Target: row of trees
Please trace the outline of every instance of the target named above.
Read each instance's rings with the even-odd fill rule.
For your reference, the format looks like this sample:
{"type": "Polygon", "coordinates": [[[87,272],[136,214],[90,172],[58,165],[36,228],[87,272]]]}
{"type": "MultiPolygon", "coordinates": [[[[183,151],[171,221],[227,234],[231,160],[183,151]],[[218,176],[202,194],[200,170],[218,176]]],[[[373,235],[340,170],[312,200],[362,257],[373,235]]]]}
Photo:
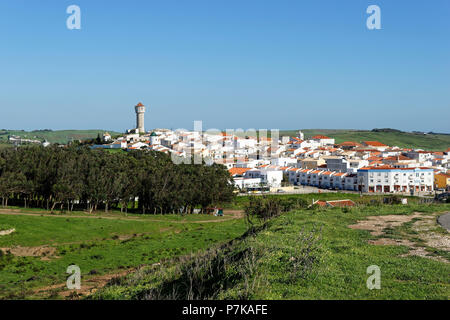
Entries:
{"type": "Polygon", "coordinates": [[[224,166],[215,164],[211,166],[188,164],[175,165],[169,156],[160,152],[135,151],[128,153],[112,153],[101,150],[93,150],[80,145],[66,148],[54,147],[45,148],[41,147],[8,148],[0,151],[0,195],[3,207],[13,203],[26,206],[44,208],[52,211],[58,206],[62,209],[84,208],[90,212],[101,209],[119,208],[123,211],[129,207],[136,208],[143,213],[191,213],[194,207],[204,208],[219,202],[231,201],[234,193],[230,175],[224,166]]]}

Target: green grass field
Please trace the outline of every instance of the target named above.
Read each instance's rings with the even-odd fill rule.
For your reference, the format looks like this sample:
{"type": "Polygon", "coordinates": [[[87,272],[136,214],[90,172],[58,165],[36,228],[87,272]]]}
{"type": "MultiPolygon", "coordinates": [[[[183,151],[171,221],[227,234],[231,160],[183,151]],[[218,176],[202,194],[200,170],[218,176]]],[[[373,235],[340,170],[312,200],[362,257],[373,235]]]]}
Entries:
{"type": "Polygon", "coordinates": [[[226,247],[207,251],[190,259],[168,263],[156,268],[145,267],[132,274],[117,280],[93,295],[92,299],[181,299],[191,296],[202,299],[441,299],[448,300],[450,296],[450,263],[429,258],[449,258],[448,251],[438,250],[425,244],[419,237],[427,233],[448,237],[448,232],[436,225],[420,234],[413,227],[416,220],[435,221],[437,212],[450,211],[450,204],[435,205],[413,204],[408,206],[396,205],[366,206],[345,210],[339,208],[312,210],[299,210],[285,214],[271,220],[260,230],[226,247]],[[421,212],[421,219],[412,220],[397,227],[384,229],[385,235],[373,235],[367,230],[356,230],[348,227],[371,216],[382,216],[391,215],[403,217],[407,220],[416,212],[421,212]],[[374,245],[367,241],[386,238],[407,240],[423,249],[431,257],[425,257],[414,255],[406,256],[412,249],[405,245],[374,245]],[[381,271],[381,289],[368,290],[366,283],[368,278],[367,267],[377,265],[381,271]],[[190,288],[189,283],[195,283],[190,288]]]}
{"type": "MultiPolygon", "coordinates": [[[[409,197],[409,205],[380,205],[381,196],[364,196],[342,193],[272,195],[282,199],[302,199],[309,203],[314,199],[328,200],[337,199],[353,199],[358,206],[351,209],[302,209],[283,214],[264,223],[254,220],[256,231],[253,235],[247,232],[248,226],[244,219],[231,215],[231,211],[223,217],[204,215],[144,215],[115,212],[90,214],[81,212],[51,214],[44,210],[12,207],[0,210],[0,230],[17,229],[14,233],[0,237],[0,248],[9,253],[0,255],[0,299],[29,299],[42,298],[61,299],[68,290],[63,287],[67,277],[66,270],[69,265],[78,264],[82,273],[82,283],[100,281],[99,289],[108,282],[98,280],[104,277],[114,277],[128,270],[137,270],[127,276],[114,279],[105,287],[94,293],[90,299],[162,299],[186,297],[182,291],[177,297],[172,293],[186,287],[191,276],[195,287],[201,289],[201,298],[218,299],[450,299],[450,266],[441,259],[450,260],[449,249],[430,245],[423,236],[428,235],[448,237],[448,232],[436,224],[436,216],[439,212],[450,211],[450,204],[420,204],[420,198],[409,197]],[[367,230],[352,229],[348,226],[372,216],[379,216],[412,217],[400,226],[383,228],[383,235],[374,236],[367,230]],[[407,245],[373,245],[368,240],[391,239],[397,241],[409,241],[423,250],[430,258],[415,255],[402,257],[413,249],[407,245]],[[381,267],[381,290],[368,290],[366,286],[367,275],[366,270],[370,264],[381,267]],[[433,224],[420,232],[414,228],[414,223],[422,219],[433,224]],[[43,250],[31,257],[23,253],[38,249],[43,250]],[[420,218],[411,216],[417,212],[423,212],[420,218]]],[[[249,201],[249,196],[243,196],[226,206],[226,210],[242,210],[249,201]]]]}
{"type": "MultiPolygon", "coordinates": [[[[431,134],[425,135],[406,132],[376,132],[361,130],[344,130],[322,129],[306,129],[301,131],[305,134],[305,138],[309,138],[315,135],[325,135],[335,139],[336,143],[341,143],[345,141],[354,141],[358,142],[365,141],[378,141],[391,146],[395,146],[407,148],[419,148],[427,150],[439,151],[443,151],[450,147],[450,135],[436,134],[431,134]]],[[[280,130],[280,137],[284,135],[296,136],[299,130],[280,130]]]]}
{"type": "Polygon", "coordinates": [[[13,248],[40,249],[47,250],[51,248],[55,252],[36,256],[19,256],[11,254],[0,255],[0,298],[19,299],[23,298],[44,297],[36,294],[36,290],[46,286],[64,283],[68,276],[65,271],[69,265],[76,264],[81,268],[83,279],[133,268],[143,264],[150,264],[203,249],[215,244],[235,238],[246,230],[242,219],[231,219],[200,215],[192,215],[184,217],[172,215],[155,216],[129,215],[125,217],[119,213],[90,218],[84,213],[63,214],[51,216],[41,215],[35,210],[23,210],[27,215],[0,215],[0,225],[16,228],[16,232],[6,236],[0,236],[0,248],[13,248]]]}
{"type": "MultiPolygon", "coordinates": [[[[46,140],[51,143],[56,143],[65,144],[71,141],[76,140],[83,140],[87,139],[96,138],[98,134],[102,135],[107,130],[63,130],[49,131],[39,130],[35,131],[7,130],[2,129],[0,132],[0,145],[8,140],[8,135],[14,135],[19,136],[26,139],[38,140],[42,141],[46,140]]],[[[121,134],[113,131],[107,131],[112,135],[119,135],[121,134]]]]}

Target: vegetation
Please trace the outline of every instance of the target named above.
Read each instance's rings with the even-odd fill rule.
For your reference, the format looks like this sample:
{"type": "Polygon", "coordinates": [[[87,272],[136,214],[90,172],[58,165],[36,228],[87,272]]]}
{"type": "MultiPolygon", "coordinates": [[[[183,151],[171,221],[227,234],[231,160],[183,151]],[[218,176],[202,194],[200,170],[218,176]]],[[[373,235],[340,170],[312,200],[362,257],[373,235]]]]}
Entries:
{"type": "MultiPolygon", "coordinates": [[[[7,141],[9,135],[14,135],[22,137],[20,138],[29,139],[43,141],[47,141],[51,143],[67,144],[71,141],[91,139],[95,139],[98,135],[102,135],[106,130],[57,130],[53,131],[48,129],[40,130],[35,130],[30,132],[21,130],[10,130],[2,129],[0,132],[0,143],[7,141]]],[[[118,135],[119,133],[111,131],[109,133],[112,135],[118,135]]]]}
{"type": "Polygon", "coordinates": [[[160,152],[135,151],[130,153],[110,153],[79,146],[67,148],[49,147],[51,148],[35,147],[0,150],[0,196],[3,206],[10,204],[37,207],[53,211],[57,207],[71,211],[75,208],[84,208],[91,212],[103,207],[106,212],[113,207],[125,211],[136,208],[142,213],[191,213],[195,207],[205,208],[220,201],[230,201],[233,197],[233,187],[230,181],[231,177],[224,166],[214,164],[210,166],[185,164],[175,165],[169,156],[160,152]],[[136,205],[136,198],[140,199],[136,205]]]}
{"type": "MultiPolygon", "coordinates": [[[[369,130],[351,130],[329,129],[306,129],[301,131],[305,134],[305,138],[309,138],[315,135],[326,135],[335,138],[336,143],[341,143],[347,141],[353,141],[357,142],[366,141],[378,141],[391,146],[396,146],[406,148],[417,148],[434,151],[443,151],[450,147],[450,134],[443,134],[431,133],[427,134],[419,133],[399,132],[394,129],[377,129],[371,131],[369,130]]],[[[280,130],[280,137],[285,135],[294,136],[298,135],[298,130],[280,130]]],[[[267,134],[271,134],[269,130],[267,134]]]]}
{"type": "Polygon", "coordinates": [[[14,228],[10,225],[2,223],[1,225],[0,223],[0,231],[3,231],[12,229],[14,228]]]}
{"type": "Polygon", "coordinates": [[[289,212],[263,222],[256,230],[224,245],[191,255],[165,262],[158,266],[143,267],[133,274],[113,280],[106,287],[92,295],[91,299],[286,299],[448,299],[450,290],[449,264],[418,256],[404,256],[410,249],[403,245],[374,245],[367,242],[380,237],[371,235],[369,231],[351,229],[347,227],[369,216],[390,215],[409,215],[419,210],[425,215],[450,209],[448,205],[427,205],[421,204],[405,205],[373,205],[369,203],[355,208],[311,208],[289,212]],[[365,284],[369,276],[366,271],[371,264],[381,267],[381,290],[369,290],[365,284]]]}
{"type": "Polygon", "coordinates": [[[38,293],[39,289],[53,285],[61,285],[58,291],[65,290],[64,284],[68,276],[66,270],[69,265],[76,264],[81,268],[83,283],[88,282],[90,278],[117,273],[132,269],[144,264],[152,264],[213,246],[218,243],[223,243],[241,235],[245,230],[245,225],[242,219],[233,219],[202,215],[189,215],[182,217],[178,215],[150,215],[145,216],[116,214],[80,217],[81,213],[77,212],[50,216],[42,216],[38,213],[26,215],[18,214],[16,210],[14,215],[0,215],[0,226],[16,228],[16,233],[0,237],[0,270],[0,299],[46,298],[55,293],[50,291],[38,293]]]}

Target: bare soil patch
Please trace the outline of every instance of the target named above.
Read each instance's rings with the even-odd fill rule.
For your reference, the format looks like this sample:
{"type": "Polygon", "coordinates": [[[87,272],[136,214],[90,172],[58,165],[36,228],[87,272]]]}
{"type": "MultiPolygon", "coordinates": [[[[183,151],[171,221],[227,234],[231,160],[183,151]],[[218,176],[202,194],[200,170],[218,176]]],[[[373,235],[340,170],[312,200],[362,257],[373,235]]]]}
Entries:
{"type": "Polygon", "coordinates": [[[3,236],[8,235],[16,231],[13,227],[12,229],[6,230],[4,230],[0,231],[0,236],[3,236]]]}
{"type": "Polygon", "coordinates": [[[415,218],[420,217],[420,213],[415,213],[412,215],[398,215],[376,216],[371,216],[367,217],[367,220],[362,220],[353,225],[347,226],[352,229],[369,230],[371,235],[380,236],[384,234],[383,230],[386,228],[392,228],[400,226],[405,223],[410,221],[415,218]]]}
{"type": "Polygon", "coordinates": [[[85,279],[82,276],[81,281],[81,289],[68,289],[66,283],[57,284],[37,289],[35,292],[36,295],[41,296],[58,295],[66,299],[78,299],[85,296],[92,294],[99,289],[105,286],[108,282],[114,278],[126,276],[128,274],[135,271],[137,269],[133,268],[124,271],[108,274],[90,277],[85,279]]]}
{"type": "MultiPolygon", "coordinates": [[[[47,211],[41,211],[34,213],[29,213],[21,212],[20,209],[0,209],[0,215],[12,215],[33,216],[37,216],[59,218],[76,218],[99,219],[122,220],[140,221],[144,221],[165,222],[164,220],[160,219],[145,218],[133,217],[127,217],[110,215],[106,214],[88,216],[90,215],[81,215],[61,214],[57,215],[55,214],[51,214],[47,211]]],[[[224,217],[209,220],[187,221],[189,220],[175,221],[170,221],[170,223],[192,223],[196,224],[205,223],[218,223],[234,219],[242,218],[244,214],[243,210],[224,210],[224,217]]]]}
{"type": "Polygon", "coordinates": [[[9,252],[10,253],[16,256],[25,257],[41,257],[41,260],[49,260],[52,258],[58,258],[60,257],[54,255],[56,251],[56,249],[57,248],[44,245],[45,246],[29,247],[24,247],[18,246],[7,248],[0,248],[0,250],[4,252],[5,254],[9,252]]]}
{"type": "Polygon", "coordinates": [[[366,230],[370,231],[370,234],[379,238],[367,242],[374,245],[394,245],[405,246],[409,248],[409,252],[400,257],[413,256],[418,256],[431,259],[442,262],[449,263],[449,261],[443,257],[435,255],[430,255],[425,246],[413,241],[410,236],[405,232],[401,232],[398,238],[387,237],[386,229],[393,229],[413,220],[418,219],[413,224],[411,229],[420,240],[424,242],[426,246],[446,251],[450,251],[450,237],[448,233],[436,231],[437,224],[436,221],[436,214],[429,215],[417,212],[411,215],[368,216],[366,220],[359,221],[355,224],[347,226],[352,229],[366,230]]]}

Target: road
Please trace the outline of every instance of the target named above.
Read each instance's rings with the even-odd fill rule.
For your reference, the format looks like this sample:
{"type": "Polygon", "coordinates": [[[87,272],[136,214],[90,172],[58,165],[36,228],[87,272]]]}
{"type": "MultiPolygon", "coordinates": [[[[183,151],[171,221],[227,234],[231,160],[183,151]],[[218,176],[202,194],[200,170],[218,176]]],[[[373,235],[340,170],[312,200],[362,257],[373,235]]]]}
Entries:
{"type": "Polygon", "coordinates": [[[450,231],[450,212],[445,214],[444,214],[439,217],[438,219],[438,223],[440,224],[445,228],[450,231]]]}

